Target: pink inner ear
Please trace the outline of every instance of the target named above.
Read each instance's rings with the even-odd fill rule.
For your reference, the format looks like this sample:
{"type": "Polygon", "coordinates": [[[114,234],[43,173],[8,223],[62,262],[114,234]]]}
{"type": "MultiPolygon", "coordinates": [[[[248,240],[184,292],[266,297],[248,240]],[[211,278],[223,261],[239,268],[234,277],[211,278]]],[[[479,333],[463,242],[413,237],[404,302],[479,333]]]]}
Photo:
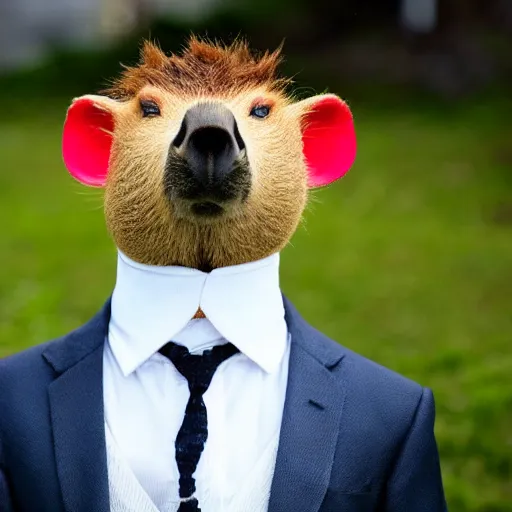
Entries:
{"type": "Polygon", "coordinates": [[[328,184],[342,177],[349,170],[355,159],[356,153],[356,138],[352,115],[347,105],[336,97],[328,97],[320,100],[312,106],[311,110],[304,118],[305,127],[303,133],[303,149],[309,173],[309,179],[308,183],[310,187],[320,187],[328,184]]]}
{"type": "Polygon", "coordinates": [[[83,98],[74,102],[68,111],[64,127],[62,146],[64,162],[71,175],[83,184],[91,186],[104,186],[106,179],[112,142],[112,134],[114,127],[114,120],[112,114],[99,108],[91,99],[83,98]]]}

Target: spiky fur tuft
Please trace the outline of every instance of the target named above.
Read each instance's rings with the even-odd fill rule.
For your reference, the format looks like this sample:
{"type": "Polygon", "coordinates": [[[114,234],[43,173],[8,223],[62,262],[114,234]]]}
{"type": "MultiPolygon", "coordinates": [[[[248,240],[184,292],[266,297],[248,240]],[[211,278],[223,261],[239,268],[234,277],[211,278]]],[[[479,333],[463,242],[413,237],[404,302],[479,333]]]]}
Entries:
{"type": "Polygon", "coordinates": [[[246,41],[238,40],[230,45],[215,43],[192,36],[189,40],[181,55],[173,54],[168,56],[155,44],[149,41],[143,43],[139,66],[125,68],[124,74],[105,92],[112,97],[118,99],[126,99],[134,96],[147,84],[175,93],[184,92],[188,94],[195,94],[199,93],[220,96],[229,95],[248,88],[261,87],[271,90],[281,90],[288,84],[289,80],[277,77],[277,68],[281,61],[281,47],[272,52],[268,52],[258,55],[251,51],[246,41]]]}

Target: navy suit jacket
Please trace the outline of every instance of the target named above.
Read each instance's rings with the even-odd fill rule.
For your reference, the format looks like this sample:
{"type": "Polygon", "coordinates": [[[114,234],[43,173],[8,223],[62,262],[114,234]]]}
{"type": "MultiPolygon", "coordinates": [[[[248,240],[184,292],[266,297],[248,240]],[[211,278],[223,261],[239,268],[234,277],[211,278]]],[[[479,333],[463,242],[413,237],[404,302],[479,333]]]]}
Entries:
{"type": "MultiPolygon", "coordinates": [[[[286,320],[292,339],[288,383],[278,452],[268,512],[446,512],[436,443],[434,435],[434,403],[431,391],[340,346],[307,324],[285,298],[286,320]]],[[[84,326],[57,340],[33,348],[0,361],[0,512],[109,512],[109,500],[104,423],[102,371],[103,350],[110,316],[110,302],[84,326]]]]}

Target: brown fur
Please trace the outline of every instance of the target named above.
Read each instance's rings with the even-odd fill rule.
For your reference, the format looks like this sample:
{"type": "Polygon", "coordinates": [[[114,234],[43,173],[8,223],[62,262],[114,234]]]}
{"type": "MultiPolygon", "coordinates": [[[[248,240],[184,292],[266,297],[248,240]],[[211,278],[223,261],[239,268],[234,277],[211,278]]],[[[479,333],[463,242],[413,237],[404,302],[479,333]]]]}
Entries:
{"type": "Polygon", "coordinates": [[[144,43],[141,53],[141,62],[139,66],[126,68],[121,76],[106,93],[115,98],[125,98],[134,97],[146,84],[174,92],[199,93],[219,96],[231,94],[233,91],[262,86],[269,89],[280,89],[287,84],[288,80],[275,78],[277,67],[281,60],[280,48],[271,53],[267,52],[258,57],[251,52],[245,42],[238,41],[229,46],[215,45],[192,37],[182,55],[172,55],[168,57],[155,45],[149,42],[144,43]]]}
{"type": "Polygon", "coordinates": [[[276,79],[276,67],[279,60],[279,51],[255,58],[242,42],[230,47],[218,46],[192,39],[183,55],[166,57],[161,50],[150,44],[144,46],[142,63],[138,67],[128,68],[110,91],[111,97],[92,96],[98,107],[111,111],[116,123],[105,193],[105,212],[107,225],[118,247],[131,258],[142,263],[156,265],[179,265],[207,270],[256,260],[281,250],[288,242],[298,225],[307,200],[307,170],[302,151],[302,117],[311,107],[313,98],[294,103],[280,89],[284,82],[276,79]],[[186,111],[197,102],[205,100],[221,102],[233,112],[241,135],[245,142],[251,171],[251,189],[247,200],[233,205],[224,216],[213,219],[192,218],[178,201],[169,201],[163,186],[164,169],[170,143],[176,135],[186,111]],[[143,119],[140,109],[139,98],[151,98],[159,104],[162,116],[143,119]],[[256,119],[248,115],[252,106],[260,102],[272,104],[271,114],[265,119],[256,119]]]}

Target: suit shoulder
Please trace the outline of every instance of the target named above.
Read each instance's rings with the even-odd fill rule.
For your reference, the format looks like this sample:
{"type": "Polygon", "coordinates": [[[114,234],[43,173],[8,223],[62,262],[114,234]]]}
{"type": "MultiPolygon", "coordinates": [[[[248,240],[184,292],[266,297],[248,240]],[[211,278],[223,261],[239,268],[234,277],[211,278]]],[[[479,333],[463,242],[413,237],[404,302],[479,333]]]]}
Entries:
{"type": "Polygon", "coordinates": [[[407,377],[357,353],[347,348],[343,348],[346,354],[344,361],[345,365],[349,367],[351,375],[355,378],[359,378],[364,379],[367,385],[385,390],[393,390],[405,394],[411,394],[415,396],[419,399],[423,391],[423,387],[418,383],[407,377]]]}
{"type": "Polygon", "coordinates": [[[338,371],[338,376],[346,382],[347,393],[351,395],[351,401],[364,416],[372,418],[390,432],[399,431],[411,424],[424,394],[425,388],[416,382],[359,354],[344,348],[345,356],[341,362],[338,371]]]}
{"type": "Polygon", "coordinates": [[[303,332],[307,333],[302,339],[303,347],[327,367],[331,369],[334,376],[347,388],[347,393],[371,407],[393,410],[398,414],[405,411],[407,416],[415,410],[421,399],[424,389],[420,384],[345,347],[330,338],[309,324],[303,324],[303,332]]]}
{"type": "Polygon", "coordinates": [[[0,373],[3,373],[11,371],[18,371],[28,367],[33,367],[33,365],[42,361],[42,354],[46,349],[59,341],[58,338],[23,350],[8,356],[4,358],[0,359],[0,373]]]}
{"type": "Polygon", "coordinates": [[[21,384],[24,380],[40,378],[44,376],[49,376],[53,373],[50,367],[44,359],[43,354],[48,348],[52,347],[60,342],[59,338],[32,347],[4,358],[0,359],[0,388],[4,390],[11,385],[21,384]]]}
{"type": "Polygon", "coordinates": [[[420,397],[423,389],[421,385],[406,377],[398,373],[347,348],[336,341],[328,337],[313,327],[309,326],[310,334],[307,349],[329,367],[329,361],[334,362],[340,362],[339,366],[343,371],[340,376],[356,383],[359,382],[364,383],[365,387],[369,389],[374,388],[384,391],[388,389],[394,389],[420,397]]]}
{"type": "Polygon", "coordinates": [[[59,373],[72,366],[104,343],[110,317],[110,298],[92,319],[60,337],[42,344],[33,347],[8,357],[0,361],[0,379],[8,375],[19,374],[27,371],[33,372],[43,368],[47,371],[55,371],[59,373]]]}
{"type": "Polygon", "coordinates": [[[342,389],[341,400],[338,405],[343,411],[341,417],[350,431],[360,442],[376,450],[385,449],[394,454],[397,447],[412,424],[422,402],[422,397],[430,398],[430,392],[414,381],[343,346],[312,327],[303,323],[296,340],[313,357],[329,370],[332,376],[331,385],[337,385],[342,389]]]}

